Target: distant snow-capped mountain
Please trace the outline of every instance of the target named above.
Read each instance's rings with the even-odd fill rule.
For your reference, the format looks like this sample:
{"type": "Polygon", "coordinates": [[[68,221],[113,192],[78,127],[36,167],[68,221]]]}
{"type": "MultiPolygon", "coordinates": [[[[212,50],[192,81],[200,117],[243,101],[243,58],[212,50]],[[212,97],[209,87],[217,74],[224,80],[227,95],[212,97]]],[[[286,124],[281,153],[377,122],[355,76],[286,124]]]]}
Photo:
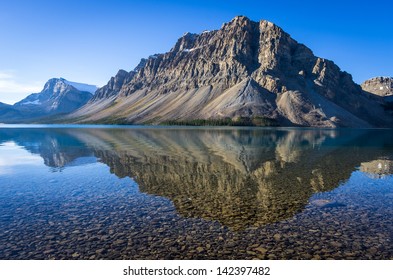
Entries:
{"type": "Polygon", "coordinates": [[[52,116],[60,114],[67,114],[79,108],[84,105],[90,100],[97,88],[97,86],[80,83],[68,81],[63,78],[52,78],[46,82],[42,91],[38,93],[31,94],[25,98],[11,106],[7,106],[7,115],[5,110],[0,110],[0,122],[13,122],[28,121],[44,117],[52,116]]]}
{"type": "Polygon", "coordinates": [[[72,86],[80,91],[90,92],[90,93],[94,94],[98,88],[96,85],[92,85],[81,83],[69,81],[63,78],[60,78],[60,80],[67,84],[72,86]]]}

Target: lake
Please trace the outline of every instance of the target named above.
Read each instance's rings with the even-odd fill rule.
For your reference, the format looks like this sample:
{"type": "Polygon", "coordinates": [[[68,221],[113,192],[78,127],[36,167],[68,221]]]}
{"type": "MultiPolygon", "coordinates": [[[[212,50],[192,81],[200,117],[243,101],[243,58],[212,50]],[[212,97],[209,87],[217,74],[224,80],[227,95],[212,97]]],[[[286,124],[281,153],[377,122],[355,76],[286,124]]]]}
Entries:
{"type": "Polygon", "coordinates": [[[101,126],[4,126],[0,127],[0,259],[393,259],[393,130],[264,128],[205,127],[101,126]]]}

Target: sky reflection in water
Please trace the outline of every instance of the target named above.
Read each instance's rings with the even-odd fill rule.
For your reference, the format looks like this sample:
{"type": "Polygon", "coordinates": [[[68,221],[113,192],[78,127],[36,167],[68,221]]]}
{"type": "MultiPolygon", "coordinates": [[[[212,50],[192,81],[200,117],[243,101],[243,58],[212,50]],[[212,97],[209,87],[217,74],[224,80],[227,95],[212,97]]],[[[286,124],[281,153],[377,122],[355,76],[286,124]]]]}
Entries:
{"type": "Polygon", "coordinates": [[[129,128],[50,128],[0,128],[0,224],[3,231],[0,235],[0,258],[201,258],[392,258],[391,236],[393,149],[391,130],[336,130],[258,129],[153,128],[149,127],[129,128]],[[173,246],[159,247],[165,239],[173,246]],[[207,249],[204,242],[210,239],[212,245],[207,249]],[[311,245],[320,240],[326,245],[311,245]],[[71,249],[77,242],[80,250],[71,249]]]}

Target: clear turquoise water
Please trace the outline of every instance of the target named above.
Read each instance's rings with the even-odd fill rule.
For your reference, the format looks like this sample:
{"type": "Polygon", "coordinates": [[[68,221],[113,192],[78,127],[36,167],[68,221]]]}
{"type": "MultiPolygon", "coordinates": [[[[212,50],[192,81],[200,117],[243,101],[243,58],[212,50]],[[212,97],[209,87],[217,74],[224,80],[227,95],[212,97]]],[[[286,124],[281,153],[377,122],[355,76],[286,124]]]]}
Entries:
{"type": "Polygon", "coordinates": [[[219,128],[102,126],[0,126],[0,259],[299,259],[393,259],[393,202],[393,130],[330,130],[308,129],[219,128]]]}

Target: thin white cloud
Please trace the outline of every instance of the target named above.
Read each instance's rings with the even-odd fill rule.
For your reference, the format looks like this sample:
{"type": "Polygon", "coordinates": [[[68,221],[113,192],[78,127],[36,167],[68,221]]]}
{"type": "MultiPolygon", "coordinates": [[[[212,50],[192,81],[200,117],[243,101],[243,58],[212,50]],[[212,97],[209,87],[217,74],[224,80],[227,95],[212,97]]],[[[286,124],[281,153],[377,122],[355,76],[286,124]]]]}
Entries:
{"type": "Polygon", "coordinates": [[[0,78],[1,80],[12,79],[13,77],[13,75],[8,72],[3,71],[1,72],[0,70],[0,78]]]}
{"type": "Polygon", "coordinates": [[[41,82],[35,82],[30,84],[24,83],[19,82],[16,77],[14,71],[4,71],[0,70],[0,102],[9,104],[13,104],[18,101],[19,101],[25,97],[29,94],[37,92],[41,90],[43,86],[41,82]]]}
{"type": "Polygon", "coordinates": [[[0,175],[13,174],[14,172],[22,167],[25,168],[28,166],[39,166],[43,164],[43,160],[40,156],[32,154],[24,149],[13,142],[6,142],[0,144],[0,155],[1,153],[0,162],[0,175]]]}

